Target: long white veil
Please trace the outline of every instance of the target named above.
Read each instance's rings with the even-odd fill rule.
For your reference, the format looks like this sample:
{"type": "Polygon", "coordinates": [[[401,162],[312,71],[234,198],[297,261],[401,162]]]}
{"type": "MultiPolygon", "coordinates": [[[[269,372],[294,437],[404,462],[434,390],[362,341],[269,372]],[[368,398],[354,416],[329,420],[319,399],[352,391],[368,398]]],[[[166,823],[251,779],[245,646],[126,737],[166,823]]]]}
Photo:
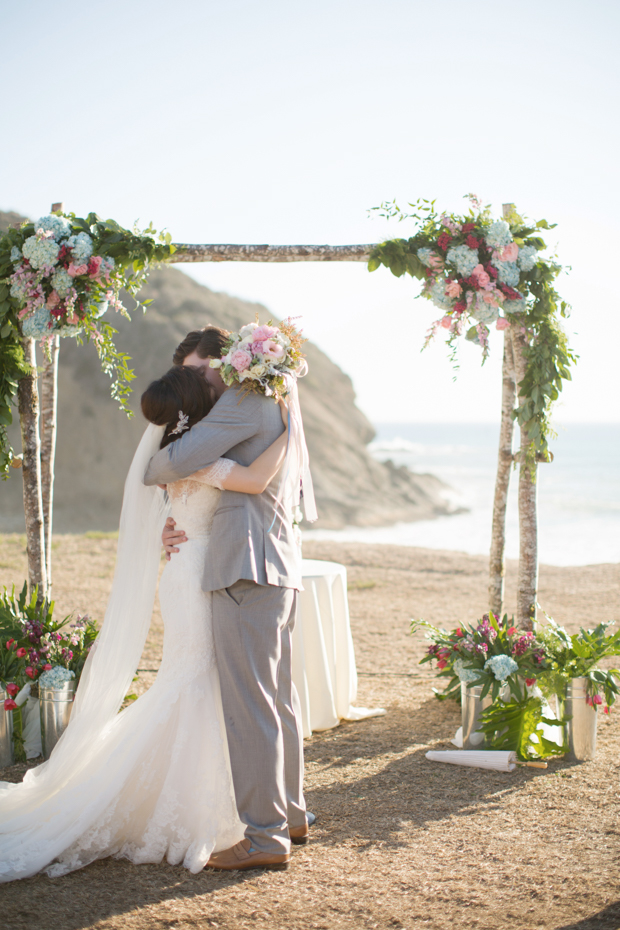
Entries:
{"type": "Polygon", "coordinates": [[[150,624],[156,590],[161,548],[161,533],[169,508],[165,495],[159,488],[144,486],[143,477],[149,460],[159,447],[164,428],[150,424],[146,429],[136,452],[126,480],[120,524],[116,566],[111,593],[101,631],[88,657],[78,688],[69,725],[47,762],[29,771],[21,785],[0,784],[0,873],[3,860],[14,859],[20,836],[53,827],[53,816],[62,806],[61,799],[82,776],[93,760],[100,735],[114,720],[138,666],[150,624]]]}

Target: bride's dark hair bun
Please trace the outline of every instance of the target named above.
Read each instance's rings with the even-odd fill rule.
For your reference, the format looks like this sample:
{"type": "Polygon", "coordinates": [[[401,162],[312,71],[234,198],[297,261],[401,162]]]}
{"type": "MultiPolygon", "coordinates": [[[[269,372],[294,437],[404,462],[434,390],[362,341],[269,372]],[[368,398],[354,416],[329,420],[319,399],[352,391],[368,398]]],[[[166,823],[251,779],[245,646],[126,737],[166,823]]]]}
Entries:
{"type": "Polygon", "coordinates": [[[161,377],[151,383],[141,397],[141,405],[142,413],[148,421],[157,425],[165,425],[166,429],[161,442],[161,448],[180,437],[183,433],[172,433],[178,427],[180,410],[187,418],[186,425],[188,429],[206,416],[214,405],[216,399],[212,388],[198,370],[191,367],[175,366],[161,377]]]}

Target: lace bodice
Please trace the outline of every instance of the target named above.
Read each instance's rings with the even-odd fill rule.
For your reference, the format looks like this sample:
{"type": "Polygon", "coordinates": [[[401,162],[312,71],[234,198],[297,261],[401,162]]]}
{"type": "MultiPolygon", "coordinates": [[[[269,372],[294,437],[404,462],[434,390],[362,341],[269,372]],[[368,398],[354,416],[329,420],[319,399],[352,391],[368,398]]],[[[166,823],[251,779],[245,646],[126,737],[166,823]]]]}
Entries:
{"type": "Polygon", "coordinates": [[[177,524],[185,530],[189,538],[196,539],[208,535],[212,524],[213,516],[218,504],[223,482],[229,474],[235,464],[231,459],[219,458],[216,462],[186,478],[168,485],[168,493],[170,498],[172,515],[177,524]]]}

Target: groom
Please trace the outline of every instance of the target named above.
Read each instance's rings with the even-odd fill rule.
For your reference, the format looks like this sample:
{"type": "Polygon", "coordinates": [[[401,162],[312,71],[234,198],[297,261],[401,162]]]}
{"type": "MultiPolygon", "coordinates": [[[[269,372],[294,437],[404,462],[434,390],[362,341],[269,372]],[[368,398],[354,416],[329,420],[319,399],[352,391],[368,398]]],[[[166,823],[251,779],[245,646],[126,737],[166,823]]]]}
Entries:
{"type": "MultiPolygon", "coordinates": [[[[289,515],[277,501],[277,481],[259,496],[224,490],[213,520],[210,544],[202,588],[213,593],[213,630],[234,788],[239,815],[246,827],[244,841],[212,856],[207,865],[219,869],[288,868],[291,842],[307,843],[308,823],[303,795],[303,755],[300,706],[291,671],[291,637],[296,615],[298,591],[301,587],[301,566],[289,515]]],[[[241,395],[239,387],[226,387],[217,370],[209,368],[210,358],[221,358],[228,333],[216,327],[189,333],[174,353],[174,363],[201,369],[219,399],[206,418],[151,458],[144,480],[147,485],[170,483],[189,476],[224,456],[247,466],[284,431],[279,406],[262,394],[241,395]]],[[[168,554],[180,551],[175,546],[185,541],[184,533],[170,519],[162,537],[168,554]]]]}

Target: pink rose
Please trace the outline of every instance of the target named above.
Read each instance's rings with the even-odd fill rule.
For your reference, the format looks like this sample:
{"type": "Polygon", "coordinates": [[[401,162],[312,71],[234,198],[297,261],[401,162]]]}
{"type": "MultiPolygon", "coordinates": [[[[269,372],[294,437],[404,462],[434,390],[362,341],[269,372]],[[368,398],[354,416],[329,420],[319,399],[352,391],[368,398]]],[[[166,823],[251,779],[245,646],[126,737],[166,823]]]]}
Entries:
{"type": "Polygon", "coordinates": [[[500,260],[504,262],[512,262],[516,261],[519,252],[519,248],[516,243],[512,242],[504,248],[500,255],[500,260]]]}
{"type": "Polygon", "coordinates": [[[44,671],[48,671],[52,669],[52,665],[48,663],[43,666],[44,671]]]}
{"type": "Polygon", "coordinates": [[[483,288],[487,286],[490,282],[490,277],[483,267],[482,264],[478,264],[473,270],[471,276],[475,278],[478,284],[478,286],[483,288]]]}
{"type": "Polygon", "coordinates": [[[441,322],[441,326],[446,329],[450,329],[450,328],[452,324],[452,318],[447,315],[442,318],[441,322]]]}
{"type": "Polygon", "coordinates": [[[12,699],[20,691],[19,687],[14,683],[10,683],[6,685],[6,690],[12,699]]]}
{"type": "Polygon", "coordinates": [[[25,668],[25,671],[26,675],[32,679],[36,678],[36,673],[32,667],[30,666],[29,666],[25,668]]]}
{"type": "Polygon", "coordinates": [[[266,325],[262,325],[253,330],[252,337],[253,343],[258,342],[262,342],[272,337],[277,332],[277,328],[266,325]]]}
{"type": "Polygon", "coordinates": [[[11,699],[8,699],[4,701],[4,710],[7,711],[15,710],[18,706],[15,701],[11,699]]]}
{"type": "Polygon", "coordinates": [[[496,322],[496,329],[501,331],[508,329],[510,325],[509,321],[504,318],[500,317],[496,322]]]}
{"type": "Polygon", "coordinates": [[[56,308],[60,304],[61,300],[59,295],[56,290],[52,290],[48,298],[46,303],[47,309],[51,310],[56,308]]]}
{"type": "Polygon", "coordinates": [[[230,361],[231,365],[239,372],[246,370],[249,368],[253,357],[245,350],[237,349],[232,355],[230,361]]]}
{"type": "Polygon", "coordinates": [[[446,295],[451,298],[457,298],[461,296],[462,292],[462,287],[455,281],[451,281],[447,283],[445,290],[446,295]]]}
{"type": "Polygon", "coordinates": [[[72,261],[67,269],[68,274],[72,277],[86,274],[88,271],[88,265],[84,264],[77,266],[72,261]]]}
{"type": "Polygon", "coordinates": [[[27,650],[23,647],[21,647],[16,650],[16,654],[17,658],[22,658],[26,656],[27,654],[27,650]]]}
{"type": "Polygon", "coordinates": [[[593,704],[597,705],[601,705],[603,702],[602,698],[600,694],[597,694],[593,696],[593,704]]]}
{"type": "Polygon", "coordinates": [[[270,339],[264,341],[262,350],[265,355],[271,358],[277,359],[280,358],[284,355],[285,351],[284,347],[274,342],[270,339]]]}

